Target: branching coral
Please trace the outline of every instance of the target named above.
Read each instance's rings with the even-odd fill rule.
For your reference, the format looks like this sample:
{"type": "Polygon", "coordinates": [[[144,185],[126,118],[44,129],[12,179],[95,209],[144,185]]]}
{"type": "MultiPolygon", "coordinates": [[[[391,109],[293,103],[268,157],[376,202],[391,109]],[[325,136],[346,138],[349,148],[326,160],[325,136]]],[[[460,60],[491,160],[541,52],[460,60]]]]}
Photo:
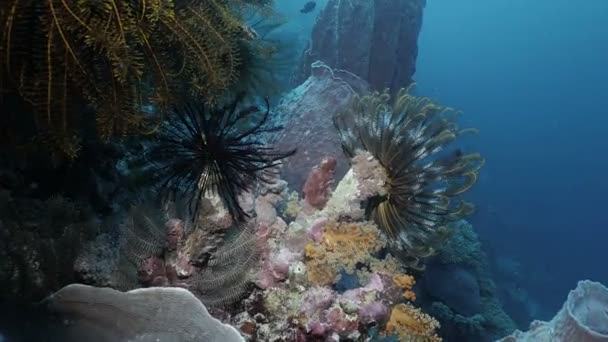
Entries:
{"type": "Polygon", "coordinates": [[[438,245],[442,243],[448,235],[447,223],[472,212],[472,205],[462,201],[455,203],[449,199],[463,193],[476,182],[483,159],[478,153],[463,154],[460,149],[444,152],[449,143],[472,130],[460,130],[455,123],[453,113],[447,108],[436,105],[426,98],[421,98],[410,95],[407,89],[402,89],[392,102],[387,91],[361,97],[345,112],[336,116],[334,121],[346,154],[352,158],[367,151],[382,165],[386,172],[386,179],[382,180],[384,184],[385,194],[378,194],[369,201],[368,214],[391,239],[394,246],[403,252],[404,259],[413,267],[420,267],[419,259],[433,254],[438,245]]]}
{"type": "Polygon", "coordinates": [[[94,111],[99,135],[104,138],[133,131],[149,131],[157,123],[145,109],[147,104],[154,104],[162,114],[171,101],[187,93],[210,100],[217,99],[236,81],[239,71],[246,70],[241,56],[247,47],[240,42],[248,39],[243,18],[237,8],[256,6],[268,6],[268,1],[201,0],[187,1],[105,0],[101,1],[21,0],[6,0],[0,4],[0,23],[3,29],[0,44],[1,84],[17,91],[31,106],[35,114],[35,124],[44,139],[69,157],[73,157],[78,153],[79,143],[78,129],[84,119],[85,104],[91,105],[94,111]]]}
{"type": "Polygon", "coordinates": [[[243,191],[248,191],[259,182],[265,182],[266,178],[261,176],[260,171],[269,171],[280,163],[281,159],[294,154],[296,150],[286,151],[276,151],[265,145],[260,137],[261,134],[278,131],[280,127],[268,125],[270,108],[263,112],[256,106],[241,108],[240,97],[229,105],[218,109],[211,107],[206,103],[179,109],[174,112],[174,117],[162,127],[156,145],[151,154],[154,172],[160,183],[160,194],[166,198],[174,198],[176,194],[181,194],[189,198],[189,206],[194,218],[203,197],[218,194],[234,220],[242,221],[248,216],[239,204],[238,197],[243,191]]]}

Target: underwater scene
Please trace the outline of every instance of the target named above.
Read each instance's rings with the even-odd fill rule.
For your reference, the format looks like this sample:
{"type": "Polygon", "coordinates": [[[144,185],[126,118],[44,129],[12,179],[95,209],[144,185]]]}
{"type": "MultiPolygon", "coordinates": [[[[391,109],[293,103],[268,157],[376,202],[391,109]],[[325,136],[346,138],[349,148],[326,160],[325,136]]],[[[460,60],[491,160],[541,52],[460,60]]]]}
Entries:
{"type": "Polygon", "coordinates": [[[0,0],[0,342],[532,342],[608,342],[608,180],[608,109],[608,0],[317,0],[0,0]]]}

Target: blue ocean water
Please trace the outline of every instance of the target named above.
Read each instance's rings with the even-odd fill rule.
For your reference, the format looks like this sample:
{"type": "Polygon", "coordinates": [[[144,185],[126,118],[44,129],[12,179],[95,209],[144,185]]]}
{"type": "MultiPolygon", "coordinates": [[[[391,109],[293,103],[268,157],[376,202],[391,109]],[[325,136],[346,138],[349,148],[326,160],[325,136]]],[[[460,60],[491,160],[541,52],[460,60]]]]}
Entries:
{"type": "Polygon", "coordinates": [[[521,293],[536,318],[549,319],[561,306],[569,289],[574,288],[579,278],[608,282],[607,254],[608,224],[606,213],[608,185],[608,162],[606,132],[608,121],[606,102],[608,91],[608,2],[601,0],[575,2],[567,0],[538,1],[516,0],[459,1],[435,0],[427,2],[419,45],[416,75],[417,92],[464,111],[462,125],[480,128],[480,137],[470,140],[470,146],[482,152],[486,160],[479,182],[469,196],[479,207],[471,220],[482,240],[485,248],[505,282],[499,285],[521,293]]]}

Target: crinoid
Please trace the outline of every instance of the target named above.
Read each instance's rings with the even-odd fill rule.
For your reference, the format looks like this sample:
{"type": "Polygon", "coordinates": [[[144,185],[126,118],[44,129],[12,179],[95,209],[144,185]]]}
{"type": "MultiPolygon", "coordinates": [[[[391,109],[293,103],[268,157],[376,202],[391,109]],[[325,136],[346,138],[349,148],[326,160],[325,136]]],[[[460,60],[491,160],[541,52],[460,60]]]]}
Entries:
{"type": "Polygon", "coordinates": [[[132,206],[124,221],[120,225],[120,233],[119,254],[117,262],[117,267],[111,276],[110,283],[113,287],[123,290],[130,290],[138,286],[138,282],[137,275],[146,260],[154,260],[154,258],[163,258],[166,242],[166,234],[165,222],[161,211],[146,203],[132,206]]]}
{"type": "Polygon", "coordinates": [[[465,201],[455,202],[449,199],[464,193],[475,183],[484,160],[479,153],[463,154],[459,148],[445,151],[449,144],[465,133],[476,132],[472,129],[460,130],[456,124],[453,110],[432,103],[429,99],[410,95],[407,88],[400,90],[392,102],[388,91],[364,96],[355,100],[349,110],[336,116],[335,123],[346,154],[351,157],[367,151],[381,164],[386,173],[385,185],[386,195],[369,200],[368,214],[389,237],[411,266],[419,267],[421,258],[431,255],[448,234],[447,222],[471,213],[473,206],[465,201]]]}
{"type": "Polygon", "coordinates": [[[227,238],[212,255],[208,262],[206,267],[193,276],[191,289],[200,298],[202,302],[209,306],[225,306],[233,303],[242,297],[247,291],[248,286],[252,281],[251,269],[255,267],[259,260],[259,250],[256,244],[257,240],[255,233],[251,225],[245,225],[236,235],[227,238]]]}
{"type": "Polygon", "coordinates": [[[248,216],[240,206],[238,198],[242,192],[250,190],[258,183],[267,181],[260,171],[273,169],[285,158],[294,154],[296,150],[286,151],[276,151],[271,147],[265,145],[262,134],[275,132],[282,128],[268,124],[270,109],[266,100],[267,109],[263,111],[257,106],[240,107],[242,96],[238,96],[234,102],[221,108],[212,107],[205,103],[185,106],[174,111],[173,115],[161,129],[156,146],[151,153],[154,172],[160,184],[159,190],[163,199],[174,199],[177,194],[187,196],[191,215],[194,218],[204,195],[218,194],[226,209],[234,220],[242,221],[248,216]]]}
{"type": "Polygon", "coordinates": [[[109,279],[109,285],[122,290],[129,290],[142,286],[175,286],[188,288],[208,306],[222,306],[231,304],[245,293],[252,281],[251,272],[259,260],[259,252],[254,227],[251,223],[224,225],[208,209],[202,209],[191,224],[174,216],[183,212],[181,203],[168,203],[167,208],[161,210],[145,203],[133,206],[124,223],[120,227],[120,246],[115,268],[109,279]]]}
{"type": "Polygon", "coordinates": [[[102,0],[96,1],[74,0],[5,0],[0,3],[1,38],[0,43],[0,85],[20,95],[34,114],[32,121],[45,144],[51,151],[74,157],[78,154],[80,137],[79,129],[85,120],[84,113],[93,112],[98,134],[103,138],[135,132],[150,132],[161,121],[163,113],[170,103],[186,94],[214,101],[221,97],[237,80],[239,70],[243,70],[240,54],[243,48],[241,40],[246,39],[246,26],[241,16],[242,8],[269,7],[268,1],[234,0],[193,0],[189,1],[167,0],[102,0]],[[156,108],[151,114],[148,104],[156,108]]]}

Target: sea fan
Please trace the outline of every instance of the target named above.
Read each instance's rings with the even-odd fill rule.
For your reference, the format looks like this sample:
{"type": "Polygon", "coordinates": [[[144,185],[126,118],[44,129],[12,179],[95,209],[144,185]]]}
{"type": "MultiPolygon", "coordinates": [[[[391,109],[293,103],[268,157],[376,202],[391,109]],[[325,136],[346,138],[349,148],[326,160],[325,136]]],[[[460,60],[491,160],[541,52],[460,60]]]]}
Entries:
{"type": "Polygon", "coordinates": [[[161,129],[156,145],[151,154],[154,165],[153,169],[160,183],[160,193],[164,200],[172,200],[179,194],[187,197],[191,216],[195,218],[203,196],[214,193],[219,195],[232,218],[242,222],[248,215],[240,206],[238,198],[243,191],[250,191],[258,182],[266,182],[266,178],[261,176],[260,171],[275,168],[281,160],[294,154],[296,150],[286,151],[276,151],[271,147],[265,146],[261,135],[274,132],[282,128],[268,124],[270,111],[268,101],[266,101],[267,110],[261,113],[259,106],[251,106],[243,108],[239,106],[242,96],[238,96],[234,102],[227,106],[220,108],[212,107],[205,103],[177,108],[167,122],[161,129]]]}
{"type": "Polygon", "coordinates": [[[447,223],[473,211],[473,205],[463,201],[454,204],[449,198],[462,194],[476,182],[483,160],[479,153],[463,154],[457,147],[450,151],[443,151],[447,146],[463,134],[476,131],[471,129],[459,130],[454,121],[454,114],[450,109],[436,105],[428,99],[410,95],[407,89],[401,89],[391,104],[388,91],[373,94],[357,99],[349,110],[336,116],[335,123],[346,154],[352,158],[360,151],[368,151],[382,165],[386,173],[385,185],[386,195],[370,200],[368,208],[369,216],[386,232],[411,266],[419,267],[420,258],[431,256],[449,234],[447,223]]]}

